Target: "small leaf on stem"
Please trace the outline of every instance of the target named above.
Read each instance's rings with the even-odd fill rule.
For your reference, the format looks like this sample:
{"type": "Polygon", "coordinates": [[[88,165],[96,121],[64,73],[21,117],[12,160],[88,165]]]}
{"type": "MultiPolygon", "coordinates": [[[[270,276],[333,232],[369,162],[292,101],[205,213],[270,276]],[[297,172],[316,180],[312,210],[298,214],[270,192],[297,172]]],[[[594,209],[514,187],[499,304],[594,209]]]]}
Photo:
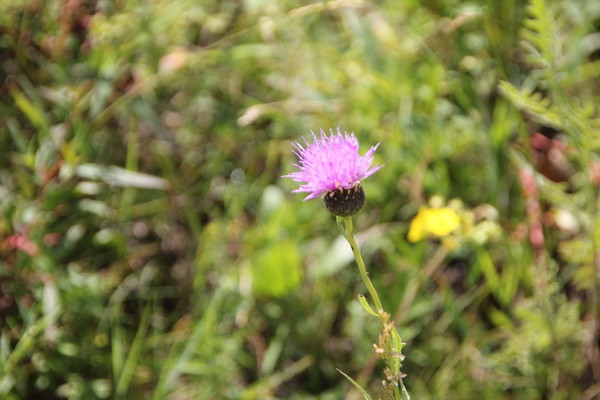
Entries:
{"type": "Polygon", "coordinates": [[[380,317],[370,306],[367,301],[364,295],[360,294],[358,296],[359,301],[366,311],[372,315],[378,317],[380,317]]]}
{"type": "Polygon", "coordinates": [[[354,385],[356,389],[360,391],[363,396],[365,400],[372,400],[371,396],[355,381],[349,376],[342,371],[338,369],[336,370],[339,372],[354,385]]]}

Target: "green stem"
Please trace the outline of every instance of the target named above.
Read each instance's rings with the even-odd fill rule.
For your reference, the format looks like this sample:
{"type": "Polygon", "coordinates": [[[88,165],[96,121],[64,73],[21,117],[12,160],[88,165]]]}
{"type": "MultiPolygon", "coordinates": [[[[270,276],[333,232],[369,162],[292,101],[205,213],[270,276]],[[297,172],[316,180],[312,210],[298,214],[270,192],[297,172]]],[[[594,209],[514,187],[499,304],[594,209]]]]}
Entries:
{"type": "MultiPolygon", "coordinates": [[[[336,217],[338,226],[351,247],[362,279],[369,292],[372,299],[375,304],[376,310],[382,325],[383,332],[390,328],[388,324],[389,322],[389,316],[385,312],[378,294],[369,277],[366,267],[355,238],[353,234],[353,224],[352,217],[336,217]]],[[[402,341],[395,328],[392,325],[389,339],[385,345],[386,351],[386,362],[391,371],[391,374],[400,376],[401,361],[397,358],[401,352],[403,345],[402,341]]],[[[410,400],[410,397],[403,383],[402,378],[394,379],[397,383],[392,392],[394,400],[410,400]]],[[[352,379],[353,384],[357,385],[352,379]]],[[[370,398],[369,396],[364,398],[370,398]]]]}
{"type": "Polygon", "coordinates": [[[377,313],[381,313],[384,310],[378,294],[369,277],[364,262],[353,233],[353,226],[352,217],[343,217],[344,227],[344,235],[351,247],[358,266],[361,277],[375,305],[377,313]]]}

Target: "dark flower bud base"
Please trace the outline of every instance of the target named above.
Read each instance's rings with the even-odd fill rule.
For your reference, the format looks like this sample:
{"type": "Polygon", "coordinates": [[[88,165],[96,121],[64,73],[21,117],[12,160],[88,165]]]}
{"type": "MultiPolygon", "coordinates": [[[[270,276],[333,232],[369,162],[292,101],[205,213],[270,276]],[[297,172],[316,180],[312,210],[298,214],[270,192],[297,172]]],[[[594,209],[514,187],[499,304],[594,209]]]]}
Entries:
{"type": "Polygon", "coordinates": [[[344,189],[342,188],[327,192],[324,197],[324,202],[328,210],[336,216],[345,217],[353,215],[361,209],[365,202],[365,195],[361,185],[357,184],[349,189],[344,189]]]}

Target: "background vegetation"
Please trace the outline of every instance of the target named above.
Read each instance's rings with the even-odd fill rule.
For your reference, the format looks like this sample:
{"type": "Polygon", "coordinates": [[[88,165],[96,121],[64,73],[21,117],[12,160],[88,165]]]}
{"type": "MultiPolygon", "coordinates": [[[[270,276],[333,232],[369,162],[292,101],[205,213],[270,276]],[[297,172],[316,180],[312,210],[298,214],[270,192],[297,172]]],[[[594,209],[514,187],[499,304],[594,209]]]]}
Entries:
{"type": "Polygon", "coordinates": [[[0,4],[0,393],[2,399],[359,399],[337,367],[377,392],[383,369],[372,349],[378,331],[355,298],[365,292],[346,244],[323,205],[289,193],[295,184],[279,177],[292,171],[291,142],[317,129],[340,126],[357,134],[365,149],[381,141],[376,161],[387,165],[364,184],[368,203],[354,220],[371,274],[387,310],[396,310],[397,327],[405,343],[406,384],[414,399],[591,399],[600,397],[598,215],[600,124],[600,4],[594,0],[469,1],[445,0],[376,1],[64,0],[2,0],[0,4]],[[460,200],[475,225],[465,226],[452,246],[434,238],[411,243],[405,239],[411,219],[432,196],[460,200]],[[487,219],[495,220],[500,234],[473,236],[474,226],[487,219]]]}

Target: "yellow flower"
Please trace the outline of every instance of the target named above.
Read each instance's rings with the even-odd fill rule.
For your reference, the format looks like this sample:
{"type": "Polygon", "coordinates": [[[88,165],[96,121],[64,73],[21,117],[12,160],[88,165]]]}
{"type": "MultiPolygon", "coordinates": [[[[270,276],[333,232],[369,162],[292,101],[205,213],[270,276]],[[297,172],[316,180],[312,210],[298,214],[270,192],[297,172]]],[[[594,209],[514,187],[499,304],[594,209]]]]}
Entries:
{"type": "Polygon", "coordinates": [[[415,242],[421,240],[430,235],[440,237],[448,235],[457,229],[460,223],[459,215],[452,209],[447,207],[441,208],[431,208],[424,206],[422,206],[417,214],[411,222],[408,234],[408,241],[415,242]]]}

